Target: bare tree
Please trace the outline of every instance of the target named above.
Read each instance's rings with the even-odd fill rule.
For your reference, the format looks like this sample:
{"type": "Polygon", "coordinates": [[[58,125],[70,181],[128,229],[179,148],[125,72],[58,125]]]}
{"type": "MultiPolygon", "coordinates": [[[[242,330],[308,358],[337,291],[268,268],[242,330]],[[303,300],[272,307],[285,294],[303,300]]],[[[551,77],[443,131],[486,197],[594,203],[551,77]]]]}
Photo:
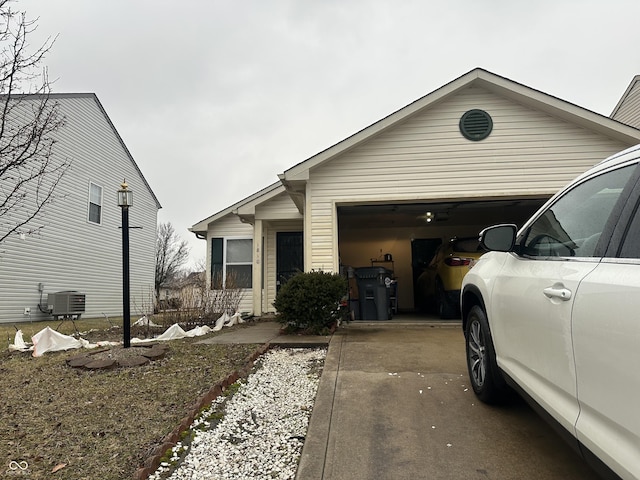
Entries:
{"type": "Polygon", "coordinates": [[[50,101],[50,85],[46,70],[40,70],[42,61],[51,48],[55,39],[48,38],[41,47],[31,52],[27,37],[36,30],[36,22],[27,20],[25,12],[15,12],[9,7],[10,0],[0,0],[0,243],[13,234],[33,234],[42,229],[41,217],[46,206],[55,199],[55,190],[70,163],[53,157],[53,148],[56,142],[53,134],[65,123],[56,102],[50,101]]]}
{"type": "Polygon", "coordinates": [[[156,259],[155,284],[156,298],[159,298],[160,287],[167,282],[176,279],[181,273],[181,268],[187,261],[189,254],[189,249],[186,240],[180,240],[171,222],[158,224],[156,247],[156,259]]]}

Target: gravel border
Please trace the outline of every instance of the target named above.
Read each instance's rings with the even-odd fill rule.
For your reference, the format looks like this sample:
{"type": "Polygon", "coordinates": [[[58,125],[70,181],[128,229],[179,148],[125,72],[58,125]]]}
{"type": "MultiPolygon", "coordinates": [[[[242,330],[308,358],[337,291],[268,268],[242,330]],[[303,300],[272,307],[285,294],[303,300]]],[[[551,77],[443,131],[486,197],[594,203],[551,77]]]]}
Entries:
{"type": "Polygon", "coordinates": [[[191,425],[185,441],[177,442],[170,451],[170,458],[165,454],[164,461],[155,472],[147,478],[151,480],[169,479],[173,480],[218,479],[270,479],[291,480],[295,477],[327,351],[327,348],[280,348],[267,351],[256,362],[256,369],[244,381],[240,380],[228,390],[236,392],[231,396],[220,395],[213,400],[210,407],[202,411],[191,425]]]}

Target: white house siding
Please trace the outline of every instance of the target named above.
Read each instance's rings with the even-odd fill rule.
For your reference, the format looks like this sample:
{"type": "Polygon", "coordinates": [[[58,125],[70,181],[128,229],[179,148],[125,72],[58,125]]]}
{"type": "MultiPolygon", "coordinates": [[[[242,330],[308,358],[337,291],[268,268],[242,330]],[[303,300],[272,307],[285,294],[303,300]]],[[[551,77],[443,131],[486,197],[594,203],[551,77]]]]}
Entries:
{"type": "Polygon", "coordinates": [[[622,102],[617,109],[612,117],[613,119],[636,128],[640,128],[640,79],[636,78],[622,102]]]}
{"type": "Polygon", "coordinates": [[[481,88],[467,88],[454,97],[415,116],[357,147],[311,171],[307,189],[307,214],[312,221],[306,222],[306,269],[338,270],[336,206],[340,203],[407,201],[434,199],[475,199],[544,194],[549,196],[574,177],[605,157],[628,146],[543,113],[515,103],[481,88]],[[473,142],[462,137],[458,126],[460,118],[466,111],[476,108],[486,110],[493,118],[493,132],[486,140],[473,142]]]}
{"type": "Polygon", "coordinates": [[[255,215],[256,219],[274,220],[283,219],[302,219],[302,217],[288,193],[284,192],[262,204],[257,206],[255,215]]]}
{"type": "Polygon", "coordinates": [[[130,210],[130,226],[138,228],[130,230],[130,271],[132,316],[141,313],[150,307],[154,283],[156,226],[158,206],[140,173],[130,159],[93,95],[70,95],[57,97],[67,124],[57,134],[58,142],[54,150],[56,158],[69,160],[72,164],[56,190],[58,198],[40,218],[45,227],[38,235],[27,236],[23,241],[19,236],[12,236],[0,246],[0,323],[23,321],[30,319],[23,313],[26,306],[31,309],[31,320],[51,319],[49,315],[38,312],[39,296],[38,283],[45,285],[41,303],[46,304],[47,294],[65,290],[75,290],[86,294],[86,317],[94,317],[122,315],[122,263],[121,210],[117,205],[116,192],[125,178],[134,194],[134,203],[130,210]],[[90,181],[103,188],[101,225],[88,223],[88,199],[90,181]]]}
{"type": "MultiPolygon", "coordinates": [[[[237,215],[231,213],[218,220],[210,224],[207,233],[207,282],[210,283],[211,279],[211,238],[217,238],[242,237],[248,237],[253,238],[253,228],[251,224],[243,223],[237,215]]],[[[244,291],[239,307],[239,310],[243,312],[248,311],[253,311],[253,293],[251,288],[244,291]]],[[[260,288],[253,280],[253,288],[260,288]]],[[[256,244],[255,238],[253,247],[255,250],[256,244]]],[[[254,264],[253,268],[256,268],[254,264]]]]}

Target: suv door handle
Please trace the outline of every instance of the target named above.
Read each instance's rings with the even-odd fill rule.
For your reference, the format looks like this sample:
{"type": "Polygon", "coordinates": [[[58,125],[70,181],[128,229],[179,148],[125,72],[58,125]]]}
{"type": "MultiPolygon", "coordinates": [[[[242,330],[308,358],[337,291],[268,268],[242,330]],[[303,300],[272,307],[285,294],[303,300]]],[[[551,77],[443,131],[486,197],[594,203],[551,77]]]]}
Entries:
{"type": "Polygon", "coordinates": [[[566,301],[571,299],[572,293],[569,289],[558,287],[553,286],[553,287],[544,288],[543,293],[549,298],[558,298],[566,301]]]}

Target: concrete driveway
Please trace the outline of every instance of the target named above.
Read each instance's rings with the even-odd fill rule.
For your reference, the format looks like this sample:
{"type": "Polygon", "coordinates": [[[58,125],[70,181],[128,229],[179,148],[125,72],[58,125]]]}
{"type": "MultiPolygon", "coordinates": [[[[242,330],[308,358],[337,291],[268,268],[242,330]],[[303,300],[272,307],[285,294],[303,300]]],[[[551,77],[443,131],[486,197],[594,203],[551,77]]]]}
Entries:
{"type": "Polygon", "coordinates": [[[459,324],[378,325],[374,323],[352,323],[337,332],[332,338],[297,476],[298,480],[445,479],[536,479],[589,480],[599,478],[523,401],[506,407],[491,407],[478,402],[468,382],[465,361],[464,339],[459,324]]]}

